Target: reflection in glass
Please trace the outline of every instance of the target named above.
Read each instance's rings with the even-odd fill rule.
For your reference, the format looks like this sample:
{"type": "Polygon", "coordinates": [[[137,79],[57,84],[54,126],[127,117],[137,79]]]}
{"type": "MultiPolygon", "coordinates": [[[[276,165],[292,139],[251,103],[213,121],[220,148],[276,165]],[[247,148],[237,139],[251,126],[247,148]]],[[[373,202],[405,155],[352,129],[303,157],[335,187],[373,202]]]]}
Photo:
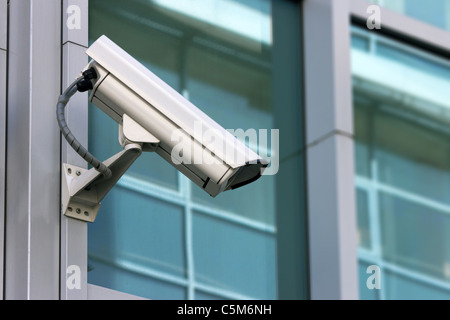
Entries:
{"type": "MultiPolygon", "coordinates": [[[[306,237],[302,196],[303,191],[302,119],[300,89],[300,30],[298,4],[288,1],[252,0],[177,1],[167,0],[90,0],[90,42],[104,34],[132,55],[226,129],[242,131],[277,128],[285,134],[283,156],[286,160],[280,159],[281,176],[264,176],[256,182],[235,191],[228,191],[213,199],[182,175],[168,163],[153,154],[147,154],[138,159],[103,202],[96,223],[89,226],[89,263],[92,270],[88,275],[90,283],[154,299],[201,299],[212,297],[219,299],[276,299],[287,290],[277,282],[280,273],[294,295],[287,293],[294,298],[307,296],[306,267],[306,237]],[[292,276],[283,270],[291,269],[292,262],[279,260],[277,246],[285,248],[284,242],[296,242],[294,253],[280,252],[299,262],[294,274],[302,280],[292,283],[292,276]],[[278,243],[280,231],[285,237],[278,243]],[[274,212],[281,212],[282,220],[274,212]],[[140,284],[131,279],[142,279],[140,284]]],[[[99,157],[106,158],[118,151],[117,125],[93,107],[90,113],[90,150],[99,157]]],[[[259,141],[245,142],[257,152],[273,155],[271,141],[265,151],[259,141]]]]}
{"type": "MultiPolygon", "coordinates": [[[[383,290],[372,296],[364,286],[360,287],[361,297],[379,299],[447,299],[450,294],[450,215],[450,101],[448,97],[450,86],[450,62],[430,54],[383,37],[370,35],[371,39],[367,47],[361,45],[362,39],[370,34],[355,28],[353,32],[352,62],[355,121],[356,178],[358,214],[358,225],[360,237],[359,255],[360,265],[378,265],[383,271],[382,284],[383,290]]],[[[360,280],[363,284],[369,275],[360,273],[360,280]]]]}

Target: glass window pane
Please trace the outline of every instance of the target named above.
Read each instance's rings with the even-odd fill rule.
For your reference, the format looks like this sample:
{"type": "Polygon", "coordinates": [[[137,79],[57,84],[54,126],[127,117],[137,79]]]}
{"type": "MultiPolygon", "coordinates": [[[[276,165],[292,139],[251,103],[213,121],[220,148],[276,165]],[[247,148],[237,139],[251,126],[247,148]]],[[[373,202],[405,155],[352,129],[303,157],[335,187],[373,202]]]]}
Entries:
{"type": "Polygon", "coordinates": [[[386,299],[397,300],[450,300],[450,291],[444,286],[441,287],[434,285],[409,277],[405,277],[396,273],[387,271],[385,273],[387,289],[387,294],[386,299]]]}
{"type": "Polygon", "coordinates": [[[375,117],[376,145],[376,155],[378,166],[378,179],[382,182],[409,192],[427,197],[434,200],[448,203],[450,199],[450,187],[449,183],[450,173],[450,147],[447,136],[432,129],[427,128],[411,121],[395,117],[389,113],[380,113],[375,117]]]}
{"type": "Polygon", "coordinates": [[[208,214],[194,213],[193,228],[193,244],[196,275],[196,281],[202,284],[213,286],[225,292],[230,298],[276,299],[276,262],[273,258],[275,254],[275,234],[270,231],[262,231],[250,225],[245,226],[218,218],[208,214]]]}
{"type": "Polygon", "coordinates": [[[369,49],[369,40],[363,37],[353,34],[351,37],[351,45],[353,49],[361,50],[364,51],[368,51],[369,49]]]}
{"type": "Polygon", "coordinates": [[[358,134],[355,136],[355,140],[356,170],[357,175],[370,178],[371,174],[371,162],[370,164],[371,156],[371,152],[370,147],[373,138],[371,134],[370,121],[370,109],[364,106],[368,104],[363,101],[358,101],[355,99],[361,99],[360,95],[355,97],[354,105],[355,103],[354,114],[355,130],[358,134]]]}
{"type": "Polygon", "coordinates": [[[352,63],[355,121],[356,171],[358,226],[361,239],[359,249],[360,269],[370,261],[381,268],[383,290],[372,296],[364,287],[368,275],[360,271],[361,297],[377,299],[446,299],[450,293],[448,282],[450,278],[449,250],[447,245],[450,223],[450,132],[448,128],[450,105],[448,97],[450,62],[425,51],[356,28],[352,31],[360,37],[371,38],[369,51],[361,51],[355,41],[352,50],[352,63]]]}
{"type": "Polygon", "coordinates": [[[450,274],[448,274],[449,253],[447,247],[448,240],[446,235],[450,230],[450,218],[447,213],[420,204],[420,201],[405,200],[395,196],[389,195],[384,193],[380,193],[380,216],[382,235],[383,257],[385,260],[432,276],[444,279],[450,279],[450,274]]]}
{"type": "Polygon", "coordinates": [[[257,181],[242,188],[237,192],[224,193],[215,198],[212,198],[202,190],[198,188],[193,188],[192,191],[194,199],[200,204],[203,205],[220,210],[226,210],[235,214],[261,222],[274,227],[275,221],[275,205],[273,197],[266,197],[267,194],[274,194],[275,182],[275,178],[272,176],[264,176],[265,181],[257,181]],[[247,199],[251,196],[255,201],[250,203],[247,199]]]}
{"type": "Polygon", "coordinates": [[[152,300],[185,300],[187,296],[184,286],[175,284],[170,281],[159,280],[155,277],[148,276],[147,274],[138,272],[135,270],[131,270],[125,266],[112,265],[108,262],[88,259],[90,269],[88,272],[89,279],[95,279],[94,284],[98,284],[104,287],[109,287],[115,290],[124,292],[152,300]]]}
{"type": "Polygon", "coordinates": [[[216,295],[207,293],[197,290],[195,293],[195,299],[198,300],[222,300],[225,298],[216,295]]]}
{"type": "Polygon", "coordinates": [[[395,62],[399,62],[404,65],[411,67],[415,70],[419,70],[427,73],[433,75],[446,79],[450,78],[450,69],[442,67],[442,63],[438,59],[434,60],[429,56],[421,55],[420,52],[410,48],[411,47],[401,47],[393,45],[389,42],[384,43],[382,42],[377,44],[376,49],[377,55],[384,58],[391,60],[395,62]],[[416,54],[411,54],[413,52],[416,54]]]}
{"type": "MultiPolygon", "coordinates": [[[[91,43],[104,34],[119,45],[222,126],[234,134],[256,152],[271,161],[269,174],[246,186],[211,197],[156,154],[142,154],[104,200],[95,222],[89,226],[89,282],[99,285],[156,299],[217,299],[240,298],[275,299],[281,296],[292,299],[307,298],[307,241],[304,190],[303,118],[301,88],[300,6],[298,2],[262,0],[224,0],[190,1],[150,0],[89,0],[90,22],[89,37],[91,43]],[[141,284],[131,280],[126,284],[128,277],[143,279],[141,284]],[[278,129],[285,137],[279,140],[278,129]]],[[[95,107],[91,105],[89,124],[89,150],[99,158],[106,159],[121,150],[118,140],[118,125],[95,107]]]]}
{"type": "MultiPolygon", "coordinates": [[[[95,156],[95,157],[104,161],[123,149],[118,142],[118,124],[97,108],[90,103],[89,112],[89,133],[89,148],[95,156]]],[[[177,189],[178,185],[178,175],[176,170],[168,163],[153,154],[143,153],[133,164],[129,169],[127,173],[133,176],[158,183],[158,185],[172,189],[177,189]]]]}
{"type": "Polygon", "coordinates": [[[442,29],[450,30],[450,0],[434,0],[430,1],[416,0],[369,0],[370,2],[381,5],[389,9],[411,17],[442,29]]]}
{"type": "Polygon", "coordinates": [[[182,207],[116,186],[107,196],[102,206],[102,211],[98,215],[95,223],[89,225],[89,255],[92,259],[116,261],[125,261],[140,268],[148,268],[160,272],[168,273],[174,276],[185,277],[185,256],[183,248],[184,244],[184,212],[182,207]],[[161,234],[159,230],[164,230],[164,238],[161,234]]]}
{"type": "Polygon", "coordinates": [[[356,196],[357,202],[357,214],[358,236],[358,240],[359,246],[366,248],[370,248],[371,244],[370,225],[369,209],[369,205],[368,192],[360,188],[357,188],[356,196]]]}
{"type": "Polygon", "coordinates": [[[359,283],[359,298],[362,300],[376,300],[380,298],[380,290],[370,289],[368,288],[367,284],[367,280],[371,275],[372,273],[370,271],[369,266],[376,264],[374,263],[369,263],[364,261],[360,261],[358,265],[359,283]],[[369,274],[368,272],[369,269],[369,274]]]}

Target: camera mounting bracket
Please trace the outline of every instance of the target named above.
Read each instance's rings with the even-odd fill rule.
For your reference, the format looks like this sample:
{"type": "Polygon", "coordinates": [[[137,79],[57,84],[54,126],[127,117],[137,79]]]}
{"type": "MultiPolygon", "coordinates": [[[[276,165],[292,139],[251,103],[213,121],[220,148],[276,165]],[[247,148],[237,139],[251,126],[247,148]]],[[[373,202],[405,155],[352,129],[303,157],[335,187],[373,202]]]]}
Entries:
{"type": "Polygon", "coordinates": [[[61,186],[62,204],[62,211],[65,216],[88,222],[94,222],[100,207],[102,200],[137,158],[141,155],[143,151],[148,152],[155,151],[160,141],[149,133],[124,113],[122,122],[119,126],[119,141],[124,149],[103,162],[111,171],[112,176],[108,178],[94,168],[90,169],[86,169],[65,163],[62,165],[62,182],[61,186]]]}

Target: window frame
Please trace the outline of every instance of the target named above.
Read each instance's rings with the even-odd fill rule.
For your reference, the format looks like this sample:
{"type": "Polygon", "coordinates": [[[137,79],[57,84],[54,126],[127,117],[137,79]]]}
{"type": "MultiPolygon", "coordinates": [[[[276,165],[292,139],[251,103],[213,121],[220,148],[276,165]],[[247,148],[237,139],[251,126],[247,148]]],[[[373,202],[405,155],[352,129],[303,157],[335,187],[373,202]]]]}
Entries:
{"type": "Polygon", "coordinates": [[[311,299],[358,299],[356,218],[354,180],[354,165],[353,120],[350,59],[350,26],[348,1],[322,0],[306,0],[303,7],[304,25],[304,66],[305,100],[307,176],[310,289],[311,299]]]}
{"type": "MultiPolygon", "coordinates": [[[[358,260],[366,264],[375,262],[381,269],[399,276],[412,279],[426,285],[431,285],[436,288],[448,290],[450,287],[444,281],[397,264],[381,259],[380,236],[380,223],[377,219],[380,213],[378,207],[378,200],[381,192],[389,195],[393,195],[402,200],[406,200],[417,203],[424,201],[432,208],[437,208],[444,211],[448,207],[440,205],[438,201],[427,200],[407,191],[391,186],[387,186],[378,180],[377,160],[370,164],[371,179],[357,176],[355,180],[356,187],[368,193],[368,206],[369,216],[374,243],[372,249],[358,248],[358,260]]],[[[450,56],[450,31],[445,30],[380,6],[381,29],[375,29],[371,31],[381,36],[385,36],[400,44],[404,43],[413,48],[403,49],[415,54],[419,54],[414,50],[421,49],[437,56],[448,60],[450,56]]],[[[375,5],[364,0],[350,0],[350,16],[354,26],[364,26],[369,15],[366,11],[369,5],[375,5]]],[[[386,292],[380,290],[377,297],[382,300],[386,299],[386,292]]],[[[381,277],[381,287],[386,287],[385,277],[381,277]]],[[[374,47],[374,40],[370,41],[370,46],[374,47]]]]}
{"type": "MultiPolygon", "coordinates": [[[[409,43],[432,51],[439,54],[443,55],[448,58],[450,57],[450,32],[429,24],[383,7],[379,6],[380,10],[381,24],[381,29],[375,29],[372,31],[392,36],[401,41],[405,41],[409,43]]],[[[366,11],[368,7],[375,4],[364,0],[350,0],[349,14],[353,22],[365,25],[366,21],[370,14],[366,11]]]]}
{"type": "MultiPolygon", "coordinates": [[[[63,239],[62,243],[70,242],[74,244],[73,249],[66,246],[64,254],[67,257],[63,261],[72,260],[72,264],[83,265],[84,261],[87,256],[87,243],[85,243],[87,236],[87,228],[80,226],[76,226],[78,222],[73,222],[63,216],[62,224],[63,224],[62,230],[66,230],[62,234],[63,239]],[[80,245],[75,243],[81,243],[83,247],[80,251],[80,245]],[[71,239],[75,234],[77,239],[71,239]]],[[[62,291],[65,295],[65,299],[70,299],[80,297],[87,299],[98,299],[103,291],[108,297],[108,299],[121,299],[122,297],[126,299],[135,296],[118,291],[91,284],[87,282],[87,270],[82,269],[82,288],[88,288],[77,293],[73,293],[74,290],[67,290],[64,282],[65,277],[63,273],[64,269],[70,265],[70,263],[64,262],[61,268],[62,277],[61,281],[62,291]]],[[[269,227],[264,224],[258,223],[254,223],[244,218],[237,218],[235,222],[240,224],[241,223],[249,227],[264,230],[264,232],[274,232],[275,228],[269,227]]],[[[200,210],[209,214],[214,215],[209,209],[199,204],[195,205],[189,201],[185,206],[185,216],[188,221],[191,219],[189,212],[194,209],[200,210]]],[[[185,178],[178,175],[179,186],[181,194],[180,195],[184,198],[187,191],[185,189],[190,187],[185,178]]],[[[88,114],[77,115],[78,121],[68,125],[77,129],[77,123],[83,122],[87,123],[88,114]],[[86,118],[82,122],[80,117],[86,118]]],[[[86,47],[88,35],[84,35],[83,37],[78,39],[78,45],[82,47],[86,47]]],[[[76,156],[69,158],[64,152],[71,152],[63,150],[63,159],[75,160],[80,157],[76,156]]],[[[193,295],[193,287],[190,283],[187,288],[189,297],[193,295]]],[[[73,40],[65,40],[63,45],[69,45],[77,42],[73,40]]],[[[208,292],[208,287],[197,284],[197,287],[208,292]]],[[[191,270],[188,281],[191,283],[194,276],[191,270]]],[[[64,72],[68,72],[69,65],[64,65],[64,72]]],[[[83,15],[89,16],[87,10],[83,10],[83,15]]],[[[81,60],[83,55],[79,54],[76,59],[81,60]]],[[[80,142],[88,138],[82,135],[80,142]]],[[[126,184],[126,176],[123,181],[118,183],[126,184]]],[[[80,104],[84,107],[88,102],[80,104]]],[[[75,58],[73,52],[71,59],[75,58]]],[[[70,112],[70,104],[67,111],[70,112]]],[[[70,114],[66,117],[70,120],[70,114]]],[[[70,30],[67,35],[70,37],[70,30]]],[[[77,102],[77,109],[80,102],[77,102]]],[[[62,60],[66,61],[67,57],[62,60]]],[[[228,219],[234,218],[230,216],[228,219]]]]}
{"type": "MultiPolygon", "coordinates": [[[[84,222],[69,218],[61,214],[61,236],[60,290],[60,300],[96,300],[100,299],[115,300],[133,300],[141,298],[121,292],[89,284],[87,280],[88,264],[88,237],[88,224],[84,222]],[[69,288],[66,283],[71,275],[69,266],[79,266],[80,283],[79,287],[69,288]]],[[[88,6],[88,0],[63,0],[62,14],[62,91],[66,88],[88,63],[88,57],[85,52],[89,45],[88,36],[88,23],[89,19],[88,6]],[[64,23],[68,17],[68,7],[76,4],[80,9],[81,29],[68,29],[64,23]]],[[[73,133],[83,145],[88,145],[88,92],[75,95],[67,105],[66,120],[73,133]]],[[[62,140],[61,149],[61,163],[69,163],[81,167],[87,168],[87,164],[73,149],[69,147],[65,140],[62,140]]]]}
{"type": "Polygon", "coordinates": [[[4,253],[5,203],[5,178],[6,170],[5,166],[6,158],[6,102],[7,90],[6,92],[7,84],[7,52],[8,14],[8,4],[7,0],[0,0],[0,68],[3,72],[0,71],[0,300],[3,299],[3,286],[4,282],[3,278],[4,274],[4,253]]]}
{"type": "MultiPolygon", "coordinates": [[[[353,125],[351,74],[349,66],[350,48],[349,40],[351,23],[365,25],[370,14],[367,9],[374,4],[364,0],[333,1],[323,0],[304,0],[303,13],[304,17],[305,79],[305,103],[307,139],[308,203],[311,299],[358,299],[358,285],[356,227],[355,188],[353,125]],[[331,44],[331,50],[323,50],[321,43],[331,44]],[[321,97],[314,91],[319,86],[321,97]],[[322,188],[326,183],[333,187],[322,188]],[[327,97],[332,97],[333,101],[326,101],[327,97]],[[328,245],[320,247],[321,242],[328,245]],[[324,73],[330,76],[324,78],[324,73]],[[320,185],[314,183],[320,180],[320,185]],[[317,37],[320,43],[316,42],[317,37]]],[[[372,32],[378,32],[426,49],[445,57],[450,57],[450,32],[441,29],[380,6],[381,28],[372,32]]]]}
{"type": "Polygon", "coordinates": [[[26,2],[10,0],[7,2],[8,28],[7,33],[2,19],[2,35],[7,34],[7,70],[15,72],[7,72],[7,108],[1,110],[7,124],[2,127],[6,143],[0,152],[6,163],[6,170],[1,182],[5,189],[2,195],[4,215],[3,254],[3,299],[59,299],[59,187],[59,131],[55,122],[55,98],[60,92],[60,28],[55,28],[54,21],[60,21],[61,2],[55,1],[26,2]],[[36,75],[46,75],[46,82],[36,75]],[[36,157],[37,152],[46,157],[36,157]]]}

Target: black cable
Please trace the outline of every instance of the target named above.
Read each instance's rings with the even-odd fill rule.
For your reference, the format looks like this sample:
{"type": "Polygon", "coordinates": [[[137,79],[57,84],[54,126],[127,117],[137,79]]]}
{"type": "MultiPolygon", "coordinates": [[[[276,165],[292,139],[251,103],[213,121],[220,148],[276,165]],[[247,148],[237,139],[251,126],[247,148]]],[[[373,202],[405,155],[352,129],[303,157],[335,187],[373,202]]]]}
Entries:
{"type": "Polygon", "coordinates": [[[86,71],[70,85],[58,99],[56,115],[57,113],[57,121],[60,128],[61,132],[68,143],[78,154],[94,168],[98,171],[103,174],[106,179],[112,176],[111,170],[100,161],[97,159],[85,148],[81,144],[74,136],[68,127],[65,118],[65,108],[71,97],[78,91],[83,92],[93,88],[90,80],[97,77],[94,69],[90,69],[86,71]]]}

